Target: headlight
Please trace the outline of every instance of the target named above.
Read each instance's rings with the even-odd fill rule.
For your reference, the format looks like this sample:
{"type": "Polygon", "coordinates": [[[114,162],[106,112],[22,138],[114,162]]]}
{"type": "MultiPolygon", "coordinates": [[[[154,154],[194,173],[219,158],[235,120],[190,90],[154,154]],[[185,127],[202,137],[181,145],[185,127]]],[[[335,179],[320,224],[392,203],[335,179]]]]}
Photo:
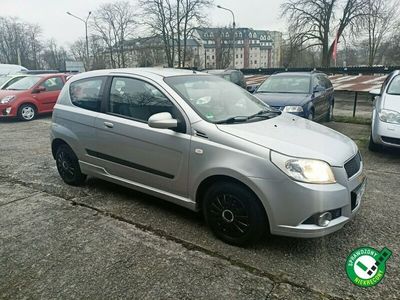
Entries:
{"type": "Polygon", "coordinates": [[[271,162],[275,165],[287,175],[291,178],[297,181],[309,183],[322,184],[331,184],[336,182],[334,175],[331,168],[329,164],[323,161],[318,160],[297,158],[288,156],[272,151],[271,152],[271,162]]]}
{"type": "Polygon", "coordinates": [[[384,122],[389,123],[400,124],[400,114],[399,112],[390,110],[383,109],[378,113],[379,115],[379,119],[384,122]]]}
{"type": "Polygon", "coordinates": [[[303,110],[302,106],[287,106],[286,107],[285,106],[283,110],[284,112],[293,113],[299,113],[303,112],[303,110]]]}
{"type": "Polygon", "coordinates": [[[0,102],[1,104],[5,104],[8,103],[14,99],[16,97],[13,95],[9,95],[11,96],[7,96],[1,99],[0,102]]]}

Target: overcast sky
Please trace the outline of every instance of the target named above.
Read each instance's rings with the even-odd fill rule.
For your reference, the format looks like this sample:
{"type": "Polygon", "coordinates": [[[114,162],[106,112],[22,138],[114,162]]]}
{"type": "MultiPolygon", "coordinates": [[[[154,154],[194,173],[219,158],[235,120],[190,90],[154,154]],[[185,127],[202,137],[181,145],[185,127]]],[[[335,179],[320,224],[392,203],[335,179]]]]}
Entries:
{"type": "MultiPolygon", "coordinates": [[[[75,40],[79,37],[84,36],[84,25],[79,21],[67,15],[67,10],[83,18],[84,18],[90,10],[95,10],[100,4],[105,3],[112,2],[112,0],[1,0],[0,11],[0,16],[13,16],[28,22],[39,24],[43,31],[43,39],[55,38],[61,44],[66,46],[75,40]]],[[[280,30],[284,30],[284,24],[280,17],[280,4],[285,0],[215,0],[215,4],[227,7],[234,11],[237,25],[243,27],[251,27],[255,29],[280,30]]],[[[217,26],[224,26],[230,24],[232,18],[230,13],[214,7],[209,9],[208,13],[212,25],[217,26]]],[[[135,4],[135,0],[131,1],[135,4]]]]}

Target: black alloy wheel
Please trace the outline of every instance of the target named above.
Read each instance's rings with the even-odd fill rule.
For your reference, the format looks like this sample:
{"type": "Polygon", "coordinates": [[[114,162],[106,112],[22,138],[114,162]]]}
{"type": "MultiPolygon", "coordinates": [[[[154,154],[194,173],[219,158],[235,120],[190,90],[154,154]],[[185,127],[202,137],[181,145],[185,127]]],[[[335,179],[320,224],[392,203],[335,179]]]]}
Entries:
{"type": "Polygon", "coordinates": [[[261,237],[265,233],[268,226],[266,215],[263,207],[257,197],[250,191],[246,188],[238,184],[227,182],[215,184],[207,191],[203,204],[203,210],[205,217],[207,223],[215,235],[222,240],[230,244],[237,245],[243,245],[253,242],[261,237]]]}
{"type": "Polygon", "coordinates": [[[56,155],[56,163],[58,171],[60,175],[64,182],[70,185],[77,186],[83,184],[87,176],[82,173],[80,169],[79,162],[75,154],[69,146],[65,145],[61,145],[57,150],[56,155]]]}

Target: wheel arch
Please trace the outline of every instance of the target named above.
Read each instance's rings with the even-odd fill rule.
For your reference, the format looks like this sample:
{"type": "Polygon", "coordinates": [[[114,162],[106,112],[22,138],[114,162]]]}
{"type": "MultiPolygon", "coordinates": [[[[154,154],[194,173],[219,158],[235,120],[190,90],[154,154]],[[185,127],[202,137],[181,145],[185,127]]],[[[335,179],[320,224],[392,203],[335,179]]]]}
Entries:
{"type": "Polygon", "coordinates": [[[250,182],[246,182],[242,180],[229,175],[210,175],[202,180],[198,186],[195,195],[195,199],[197,210],[202,211],[202,205],[204,198],[206,192],[209,187],[218,182],[229,182],[233,183],[238,184],[243,187],[249,191],[258,199],[259,203],[264,209],[265,216],[268,221],[269,228],[271,228],[271,214],[270,207],[264,203],[261,198],[261,192],[257,190],[255,186],[251,185],[250,182]]]}
{"type": "Polygon", "coordinates": [[[18,104],[17,108],[17,112],[19,112],[20,108],[24,105],[28,104],[33,106],[35,109],[37,114],[38,113],[39,113],[38,105],[33,101],[29,100],[23,100],[25,101],[20,101],[22,102],[18,104]]]}
{"type": "Polygon", "coordinates": [[[55,160],[55,158],[58,147],[60,147],[62,145],[66,145],[71,148],[69,144],[62,139],[61,138],[57,138],[53,140],[51,145],[52,155],[55,160]]]}

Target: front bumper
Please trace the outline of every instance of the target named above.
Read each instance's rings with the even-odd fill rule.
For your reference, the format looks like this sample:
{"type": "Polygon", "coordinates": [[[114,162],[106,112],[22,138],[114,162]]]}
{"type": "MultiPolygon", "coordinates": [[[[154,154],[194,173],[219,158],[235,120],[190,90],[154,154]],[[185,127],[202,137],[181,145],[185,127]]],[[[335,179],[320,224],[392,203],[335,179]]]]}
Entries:
{"type": "Polygon", "coordinates": [[[15,117],[17,112],[16,113],[16,109],[10,104],[0,104],[0,118],[5,117],[15,117]]]}
{"type": "Polygon", "coordinates": [[[375,116],[372,128],[372,136],[375,143],[390,147],[393,147],[400,148],[400,124],[394,124],[382,122],[377,116],[375,116]]]}
{"type": "Polygon", "coordinates": [[[301,238],[311,238],[324,236],[340,229],[355,216],[360,208],[361,203],[355,203],[361,198],[356,199],[355,194],[361,186],[365,187],[366,179],[362,171],[363,167],[361,163],[361,168],[352,178],[348,179],[344,168],[333,168],[337,182],[334,184],[309,184],[297,182],[290,179],[279,181],[270,181],[258,178],[252,178],[253,183],[256,185],[262,195],[261,198],[268,215],[270,226],[270,230],[272,234],[301,238]],[[322,227],[316,224],[311,224],[308,220],[314,216],[330,211],[328,212],[335,212],[335,217],[326,227],[322,227]]]}

